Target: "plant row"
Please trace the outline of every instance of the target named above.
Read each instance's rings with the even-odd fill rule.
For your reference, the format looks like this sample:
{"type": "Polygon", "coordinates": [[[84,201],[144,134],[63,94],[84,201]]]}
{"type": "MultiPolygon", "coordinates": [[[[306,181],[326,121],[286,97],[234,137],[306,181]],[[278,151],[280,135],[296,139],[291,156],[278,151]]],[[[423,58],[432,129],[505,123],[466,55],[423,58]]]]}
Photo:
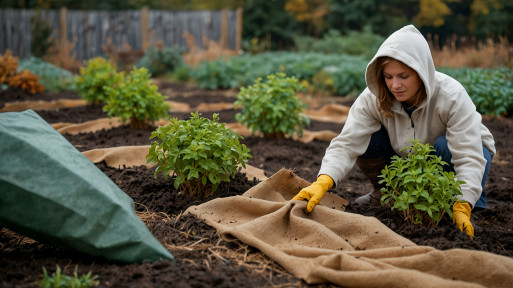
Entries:
{"type": "MultiPolygon", "coordinates": [[[[221,89],[236,89],[254,83],[255,79],[260,78],[278,71],[297,78],[310,93],[323,92],[333,95],[348,96],[356,97],[366,86],[364,75],[366,66],[369,60],[361,56],[340,55],[317,53],[270,52],[254,55],[245,55],[233,57],[227,60],[220,60],[213,62],[203,62],[197,67],[192,68],[183,66],[176,69],[173,74],[176,79],[183,80],[192,79],[201,88],[214,90],[221,89]]],[[[457,79],[466,89],[480,113],[488,115],[503,116],[513,116],[513,69],[503,67],[494,69],[474,68],[442,68],[437,69],[457,79]]]]}
{"type": "MultiPolygon", "coordinates": [[[[171,173],[174,177],[174,187],[185,193],[197,197],[206,197],[212,195],[222,182],[229,182],[251,157],[250,150],[239,141],[243,138],[218,121],[218,115],[214,114],[212,120],[201,117],[197,111],[192,113],[189,120],[180,120],[171,117],[171,108],[152,80],[147,69],[134,67],[128,73],[118,72],[110,62],[103,58],[93,58],[82,68],[75,84],[80,96],[89,102],[102,104],[109,117],[116,117],[136,128],[156,126],[155,121],[163,119],[168,120],[168,124],[156,128],[149,140],[153,140],[146,158],[147,162],[155,165],[155,177],[161,176],[167,178],[171,173]]],[[[442,171],[442,165],[446,165],[440,158],[432,155],[433,150],[429,144],[422,145],[416,141],[409,149],[413,152],[406,158],[395,157],[390,165],[383,170],[384,195],[381,200],[383,205],[391,205],[391,209],[399,209],[408,222],[432,227],[436,226],[444,213],[451,214],[450,207],[460,192],[459,186],[462,182],[456,180],[456,175],[442,171]]],[[[306,106],[296,94],[305,88],[295,76],[288,77],[285,73],[269,74],[265,79],[257,78],[252,85],[241,87],[234,105],[242,110],[235,115],[236,120],[245,125],[254,133],[259,133],[265,137],[281,138],[296,135],[301,136],[304,127],[309,124],[309,119],[302,113],[306,106]]]]}

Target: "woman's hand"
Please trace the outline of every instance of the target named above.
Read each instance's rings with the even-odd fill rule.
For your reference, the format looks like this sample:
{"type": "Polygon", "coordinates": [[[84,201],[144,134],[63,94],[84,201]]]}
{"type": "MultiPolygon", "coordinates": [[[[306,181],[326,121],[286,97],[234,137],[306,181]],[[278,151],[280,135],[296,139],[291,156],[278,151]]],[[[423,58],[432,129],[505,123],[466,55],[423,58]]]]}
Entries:
{"type": "Polygon", "coordinates": [[[471,212],[471,208],[469,204],[465,202],[463,202],[457,201],[453,206],[453,221],[460,230],[466,232],[472,239],[474,236],[474,229],[472,224],[470,220],[471,212]]]}
{"type": "Polygon", "coordinates": [[[301,190],[292,200],[308,200],[307,211],[311,212],[316,204],[321,200],[324,195],[334,184],[332,178],[326,175],[320,175],[317,179],[317,181],[306,187],[301,190]]]}

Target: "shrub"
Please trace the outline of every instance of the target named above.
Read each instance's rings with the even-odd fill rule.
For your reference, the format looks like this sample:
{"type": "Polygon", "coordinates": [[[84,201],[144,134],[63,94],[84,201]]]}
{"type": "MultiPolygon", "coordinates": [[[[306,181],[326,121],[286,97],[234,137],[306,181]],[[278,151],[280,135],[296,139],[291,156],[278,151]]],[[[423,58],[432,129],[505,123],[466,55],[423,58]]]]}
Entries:
{"type": "Polygon", "coordinates": [[[130,120],[130,126],[134,128],[145,128],[150,126],[150,122],[168,118],[168,112],[170,108],[169,104],[165,102],[165,98],[157,91],[159,87],[149,79],[150,75],[147,69],[143,68],[138,69],[134,67],[121,83],[114,87],[108,86],[104,86],[105,92],[107,96],[107,104],[103,107],[103,111],[107,112],[110,117],[120,117],[123,122],[130,120]]]}
{"type": "Polygon", "coordinates": [[[80,67],[80,75],[77,79],[76,86],[79,96],[91,103],[101,103],[105,102],[107,97],[105,87],[117,87],[123,78],[123,73],[118,73],[113,65],[105,59],[100,57],[96,57],[88,61],[85,67],[80,67]]]}
{"type": "Polygon", "coordinates": [[[150,74],[154,77],[169,74],[173,72],[179,67],[183,65],[183,59],[182,55],[184,51],[182,48],[173,48],[159,47],[151,46],[146,50],[144,55],[138,62],[136,66],[141,67],[147,68],[150,74]]]}
{"type": "Polygon", "coordinates": [[[39,81],[39,77],[33,73],[26,69],[18,72],[19,67],[18,64],[18,57],[13,57],[11,50],[6,50],[5,55],[0,55],[0,83],[3,88],[6,83],[8,86],[17,87],[28,91],[32,94],[45,91],[45,87],[39,81]]]}
{"type": "Polygon", "coordinates": [[[151,145],[147,158],[147,163],[158,164],[154,173],[155,178],[161,171],[166,179],[172,170],[175,177],[174,184],[175,189],[180,187],[181,191],[192,196],[205,197],[212,195],[223,181],[228,182],[233,178],[240,169],[240,165],[245,168],[248,158],[252,157],[248,148],[238,140],[243,138],[224,125],[224,123],[218,123],[218,114],[213,114],[212,122],[206,118],[200,117],[200,113],[196,112],[191,114],[190,120],[178,120],[174,117],[169,125],[158,127],[151,135],[150,139],[157,139],[151,145]]]}
{"type": "Polygon", "coordinates": [[[45,89],[45,87],[39,83],[39,77],[28,70],[23,70],[23,71],[13,76],[9,80],[8,85],[13,87],[17,87],[28,91],[32,94],[43,92],[45,89]]]}
{"type": "Polygon", "coordinates": [[[180,66],[175,69],[172,74],[172,78],[178,81],[182,82],[186,82],[190,80],[191,76],[190,77],[191,69],[191,68],[185,65],[181,66],[180,66]]]}
{"type": "Polygon", "coordinates": [[[13,57],[11,51],[7,49],[4,55],[0,55],[0,83],[8,83],[11,77],[15,75],[17,73],[18,65],[18,57],[13,57]]]}
{"type": "Polygon", "coordinates": [[[449,165],[445,162],[440,157],[433,154],[434,148],[428,144],[422,144],[417,140],[409,140],[414,144],[402,150],[410,149],[411,153],[406,157],[393,156],[391,164],[386,166],[382,171],[380,183],[386,186],[380,189],[383,194],[381,201],[382,205],[392,204],[392,209],[398,209],[406,221],[412,225],[416,224],[431,228],[436,227],[444,214],[445,213],[452,217],[451,205],[456,201],[456,196],[461,194],[461,190],[460,185],[466,182],[456,180],[455,172],[449,172],[443,171],[442,165],[449,165]]]}
{"type": "Polygon", "coordinates": [[[254,84],[246,88],[242,86],[235,102],[235,107],[242,107],[242,112],[235,114],[235,119],[241,123],[246,124],[253,133],[257,131],[261,133],[266,137],[272,137],[279,138],[296,133],[300,138],[302,135],[303,127],[309,124],[309,119],[302,112],[307,105],[298,98],[296,93],[304,88],[295,77],[286,78],[284,73],[278,73],[269,75],[266,82],[262,82],[261,78],[257,79],[254,84]]]}
{"type": "Polygon", "coordinates": [[[57,264],[56,268],[56,272],[49,276],[45,267],[43,267],[43,279],[36,283],[39,287],[48,288],[88,288],[99,285],[98,275],[92,276],[90,271],[86,274],[79,277],[75,268],[73,277],[66,275],[61,273],[61,268],[57,264]]]}

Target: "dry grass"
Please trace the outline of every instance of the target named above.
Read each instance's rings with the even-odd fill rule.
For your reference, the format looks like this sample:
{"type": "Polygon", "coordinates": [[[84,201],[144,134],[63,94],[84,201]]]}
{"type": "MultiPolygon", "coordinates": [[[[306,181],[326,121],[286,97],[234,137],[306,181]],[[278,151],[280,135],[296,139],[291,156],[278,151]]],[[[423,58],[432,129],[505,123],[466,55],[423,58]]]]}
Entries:
{"type": "Polygon", "coordinates": [[[117,47],[113,44],[111,39],[107,37],[107,44],[102,46],[103,51],[107,56],[117,67],[119,69],[123,71],[130,71],[135,63],[144,55],[144,50],[134,50],[129,44],[125,42],[121,47],[117,47]]]}
{"type": "Polygon", "coordinates": [[[513,68],[513,43],[509,43],[506,38],[501,38],[496,42],[491,39],[487,39],[486,43],[476,43],[475,40],[469,40],[464,38],[457,41],[457,36],[453,37],[450,42],[441,49],[439,48],[437,35],[433,36],[428,36],[428,42],[429,42],[435,66],[440,67],[444,67],[459,68],[464,67],[479,68],[492,68],[500,66],[504,66],[513,68]]]}
{"type": "MultiPolygon", "coordinates": [[[[193,265],[198,267],[203,266],[210,270],[211,264],[220,262],[227,263],[235,263],[239,266],[243,266],[253,273],[261,275],[269,281],[270,287],[298,287],[301,281],[296,278],[285,270],[285,269],[262,253],[253,249],[236,239],[228,239],[219,235],[218,240],[213,243],[212,239],[204,238],[199,238],[193,234],[193,232],[179,225],[182,214],[170,216],[164,213],[156,213],[147,211],[141,212],[135,212],[141,220],[148,226],[156,225],[159,221],[164,225],[183,237],[183,239],[191,239],[187,243],[179,245],[168,243],[162,243],[173,255],[179,255],[180,261],[188,262],[193,265]],[[191,251],[200,253],[206,257],[203,260],[191,259],[184,258],[183,252],[191,251]],[[294,282],[277,285],[273,283],[273,274],[281,275],[294,282]]],[[[136,205],[145,206],[137,202],[136,205]]]]}
{"type": "Polygon", "coordinates": [[[72,72],[74,73],[78,73],[81,66],[81,62],[80,61],[73,52],[73,50],[77,41],[76,37],[72,43],[66,39],[60,38],[62,39],[52,41],[52,45],[49,49],[48,53],[43,58],[44,61],[51,63],[56,66],[72,72]]]}
{"type": "Polygon", "coordinates": [[[219,43],[204,36],[203,39],[204,47],[203,49],[197,45],[195,37],[190,33],[186,31],[183,36],[186,40],[186,44],[188,48],[188,52],[184,53],[183,56],[185,64],[193,67],[198,65],[204,61],[214,61],[220,59],[226,60],[231,56],[237,55],[236,51],[225,48],[219,43]]]}

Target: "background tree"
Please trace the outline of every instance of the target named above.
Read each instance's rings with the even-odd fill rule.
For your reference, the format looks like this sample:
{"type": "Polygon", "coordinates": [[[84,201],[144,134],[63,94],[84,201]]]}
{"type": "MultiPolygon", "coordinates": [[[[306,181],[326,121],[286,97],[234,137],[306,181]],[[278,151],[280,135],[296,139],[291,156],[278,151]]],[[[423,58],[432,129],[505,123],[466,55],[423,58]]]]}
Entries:
{"type": "Polygon", "coordinates": [[[294,16],[286,12],[284,8],[286,0],[277,0],[273,1],[263,0],[248,0],[244,7],[243,14],[243,39],[248,42],[255,38],[267,40],[271,43],[271,49],[283,49],[291,46],[293,42],[293,37],[299,27],[299,25],[294,16]]]}
{"type": "Polygon", "coordinates": [[[328,26],[328,24],[325,18],[329,13],[330,4],[330,0],[287,0],[285,4],[285,10],[295,16],[296,20],[301,23],[306,23],[306,34],[314,35],[315,38],[322,34],[328,26]]]}

